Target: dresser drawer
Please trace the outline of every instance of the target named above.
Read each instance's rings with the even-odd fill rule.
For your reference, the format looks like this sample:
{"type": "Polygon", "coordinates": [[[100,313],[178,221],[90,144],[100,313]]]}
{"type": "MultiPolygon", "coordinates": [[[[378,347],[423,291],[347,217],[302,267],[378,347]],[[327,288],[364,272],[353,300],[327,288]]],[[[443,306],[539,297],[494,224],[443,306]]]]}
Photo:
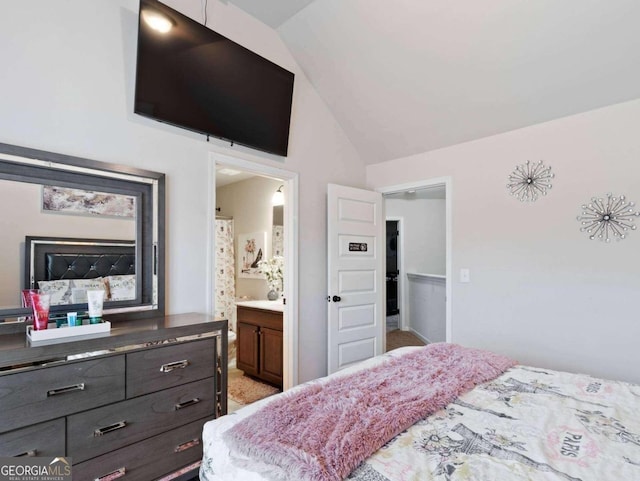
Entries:
{"type": "Polygon", "coordinates": [[[7,431],[122,400],[125,394],[124,381],[124,372],[125,360],[124,356],[115,356],[96,359],[49,367],[32,371],[0,376],[0,403],[2,414],[0,418],[0,432],[7,431]]]}
{"type": "Polygon", "coordinates": [[[65,420],[63,418],[23,428],[0,435],[0,456],[12,457],[21,456],[65,456],[65,420]]]}
{"type": "Polygon", "coordinates": [[[127,398],[133,397],[157,391],[178,385],[213,376],[215,372],[215,339],[208,339],[199,341],[184,343],[127,354],[127,398]]]}
{"type": "Polygon", "coordinates": [[[202,458],[202,442],[201,437],[203,425],[206,420],[200,420],[132,445],[73,466],[73,479],[84,480],[105,480],[148,481],[173,472],[202,458]]]}
{"type": "Polygon", "coordinates": [[[67,419],[68,455],[77,463],[139,441],[146,438],[205,417],[214,417],[215,408],[214,379],[210,378],[143,396],[71,416],[67,419]]]}

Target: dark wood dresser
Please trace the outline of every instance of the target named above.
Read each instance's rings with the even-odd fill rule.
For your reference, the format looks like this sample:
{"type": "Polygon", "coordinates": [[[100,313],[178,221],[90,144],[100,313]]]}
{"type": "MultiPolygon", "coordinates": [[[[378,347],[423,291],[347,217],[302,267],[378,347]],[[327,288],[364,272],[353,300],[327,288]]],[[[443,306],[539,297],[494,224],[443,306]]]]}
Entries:
{"type": "MultiPolygon", "coordinates": [[[[283,312],[276,310],[264,309],[247,305],[237,305],[237,368],[241,370],[246,374],[275,385],[282,389],[283,379],[283,312]]],[[[251,304],[250,300],[243,304],[251,304]]]]}
{"type": "Polygon", "coordinates": [[[215,321],[210,316],[186,314],[158,318],[119,322],[113,325],[110,333],[101,337],[32,347],[26,342],[24,333],[0,335],[0,456],[63,456],[72,458],[74,480],[133,480],[146,481],[161,478],[189,466],[190,476],[195,476],[202,454],[201,433],[204,422],[226,413],[227,361],[227,321],[215,321]]]}

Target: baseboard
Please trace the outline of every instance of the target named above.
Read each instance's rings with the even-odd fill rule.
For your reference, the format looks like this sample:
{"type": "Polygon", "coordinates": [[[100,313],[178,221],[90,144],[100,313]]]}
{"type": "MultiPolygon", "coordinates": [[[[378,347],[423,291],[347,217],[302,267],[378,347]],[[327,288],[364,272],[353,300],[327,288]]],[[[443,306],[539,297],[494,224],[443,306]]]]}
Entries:
{"type": "Polygon", "coordinates": [[[408,328],[407,330],[424,342],[426,344],[430,344],[431,342],[430,340],[413,329],[412,328],[408,328]]]}

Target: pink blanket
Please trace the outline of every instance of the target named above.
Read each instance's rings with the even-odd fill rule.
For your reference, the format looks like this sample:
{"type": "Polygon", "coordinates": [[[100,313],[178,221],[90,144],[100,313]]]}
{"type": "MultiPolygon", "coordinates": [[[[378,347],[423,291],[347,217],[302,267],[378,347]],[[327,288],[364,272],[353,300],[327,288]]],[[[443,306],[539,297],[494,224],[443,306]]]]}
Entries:
{"type": "Polygon", "coordinates": [[[278,477],[285,477],[292,480],[335,481],[343,479],[364,460],[388,441],[421,419],[439,410],[476,385],[493,379],[515,364],[513,360],[493,353],[452,344],[438,343],[387,361],[371,369],[332,379],[325,384],[311,384],[299,391],[281,397],[237,424],[224,434],[225,440],[232,449],[249,458],[249,463],[243,467],[278,477]]]}

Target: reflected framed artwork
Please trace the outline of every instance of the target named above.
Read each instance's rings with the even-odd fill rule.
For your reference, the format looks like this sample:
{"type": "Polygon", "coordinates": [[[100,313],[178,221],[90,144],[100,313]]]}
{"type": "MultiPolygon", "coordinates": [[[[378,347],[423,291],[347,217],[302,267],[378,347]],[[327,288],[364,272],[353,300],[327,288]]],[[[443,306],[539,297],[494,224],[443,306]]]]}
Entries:
{"type": "Polygon", "coordinates": [[[264,275],[260,272],[258,264],[260,261],[265,259],[266,231],[253,233],[238,235],[237,255],[238,277],[245,278],[265,279],[264,275]]]}
{"type": "Polygon", "coordinates": [[[42,189],[42,212],[52,212],[75,215],[94,215],[135,219],[135,197],[127,195],[84,190],[80,189],[44,185],[42,189]]]}

